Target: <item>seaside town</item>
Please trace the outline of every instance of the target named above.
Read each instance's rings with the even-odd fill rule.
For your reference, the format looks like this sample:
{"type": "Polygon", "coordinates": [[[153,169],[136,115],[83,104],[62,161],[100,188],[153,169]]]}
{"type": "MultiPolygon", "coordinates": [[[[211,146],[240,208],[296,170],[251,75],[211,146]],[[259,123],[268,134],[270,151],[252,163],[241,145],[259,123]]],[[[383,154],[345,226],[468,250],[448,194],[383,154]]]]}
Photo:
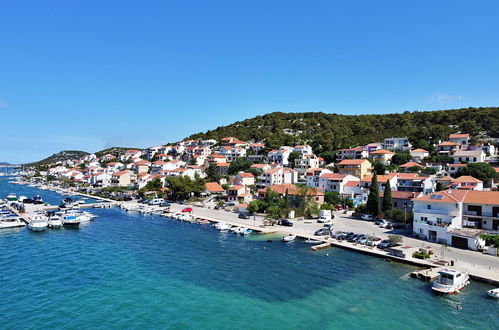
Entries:
{"type": "MultiPolygon", "coordinates": [[[[490,283],[499,283],[498,263],[499,225],[499,156],[495,141],[474,142],[468,133],[456,133],[448,135],[448,140],[435,142],[431,150],[414,149],[407,137],[393,137],[366,145],[337,150],[333,161],[329,163],[317,156],[310,145],[283,146],[268,151],[263,141],[242,141],[235,137],[226,137],[219,140],[185,140],[177,143],[150,147],[145,149],[114,149],[114,153],[87,154],[77,159],[70,159],[24,168],[19,182],[46,189],[58,189],[117,203],[127,210],[137,210],[147,213],[147,207],[157,207],[149,212],[163,213],[169,217],[203,223],[216,219],[220,230],[236,230],[245,236],[253,231],[263,233],[284,232],[283,241],[292,241],[298,236],[306,239],[316,249],[338,244],[369,253],[405,259],[414,264],[444,267],[455,263],[464,268],[462,273],[490,283]],[[457,248],[445,260],[444,249],[457,248]]],[[[414,272],[415,277],[434,279],[441,268],[428,274],[428,268],[423,272],[414,272]]],[[[463,281],[452,290],[457,291],[470,281],[463,281]]]]}

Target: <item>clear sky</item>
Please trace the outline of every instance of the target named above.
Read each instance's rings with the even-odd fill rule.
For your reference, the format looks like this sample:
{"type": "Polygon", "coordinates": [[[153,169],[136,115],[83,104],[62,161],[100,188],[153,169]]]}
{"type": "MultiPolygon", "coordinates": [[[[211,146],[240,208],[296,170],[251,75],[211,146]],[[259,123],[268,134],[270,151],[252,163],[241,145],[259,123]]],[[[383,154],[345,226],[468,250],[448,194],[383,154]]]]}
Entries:
{"type": "Polygon", "coordinates": [[[194,133],[273,111],[295,112],[316,111],[347,114],[380,113],[499,105],[499,1],[464,0],[320,1],[235,1],[156,1],[24,0],[26,1],[0,1],[0,161],[21,162],[38,160],[63,149],[95,151],[111,146],[146,147],[180,139],[194,133]]]}

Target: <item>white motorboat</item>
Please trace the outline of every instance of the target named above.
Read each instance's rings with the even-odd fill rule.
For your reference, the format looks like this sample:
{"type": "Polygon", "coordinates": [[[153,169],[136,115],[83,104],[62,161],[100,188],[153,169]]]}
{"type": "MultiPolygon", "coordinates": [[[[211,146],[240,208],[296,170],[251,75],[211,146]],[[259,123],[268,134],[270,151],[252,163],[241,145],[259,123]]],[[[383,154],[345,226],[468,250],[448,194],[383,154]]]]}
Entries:
{"type": "Polygon", "coordinates": [[[9,193],[6,198],[8,202],[9,201],[11,202],[13,201],[17,201],[17,195],[14,193],[9,193]]]}
{"type": "Polygon", "coordinates": [[[229,230],[231,226],[225,223],[218,223],[214,225],[215,228],[221,231],[225,231],[229,230]]]}
{"type": "Polygon", "coordinates": [[[245,236],[250,234],[254,231],[248,228],[241,227],[239,231],[239,234],[245,236]]]}
{"type": "Polygon", "coordinates": [[[492,289],[487,291],[488,296],[496,299],[499,299],[499,288],[495,288],[497,289],[492,289]]]}
{"type": "Polygon", "coordinates": [[[296,235],[288,234],[290,235],[282,237],[282,241],[285,242],[290,242],[295,240],[296,239],[296,235]]]}
{"type": "Polygon", "coordinates": [[[80,223],[80,220],[73,214],[64,214],[62,217],[61,221],[63,226],[66,227],[71,227],[75,228],[79,227],[80,223]]]}
{"type": "Polygon", "coordinates": [[[37,214],[35,214],[30,220],[28,226],[30,230],[35,231],[45,231],[48,225],[47,217],[43,215],[37,214]]]}
{"type": "Polygon", "coordinates": [[[322,243],[322,241],[311,239],[310,238],[304,241],[303,242],[307,244],[318,244],[322,243]]]}
{"type": "Polygon", "coordinates": [[[451,294],[459,292],[460,290],[470,283],[468,273],[463,273],[456,270],[449,269],[445,269],[439,272],[440,276],[437,280],[432,283],[432,289],[434,292],[446,294],[451,294]]]}
{"type": "Polygon", "coordinates": [[[49,217],[48,221],[48,225],[49,227],[54,229],[61,228],[62,226],[62,222],[60,217],[55,215],[50,217],[49,217]]]}
{"type": "Polygon", "coordinates": [[[6,217],[1,219],[0,220],[0,229],[13,228],[17,227],[21,227],[25,226],[25,223],[18,217],[6,217]]]}

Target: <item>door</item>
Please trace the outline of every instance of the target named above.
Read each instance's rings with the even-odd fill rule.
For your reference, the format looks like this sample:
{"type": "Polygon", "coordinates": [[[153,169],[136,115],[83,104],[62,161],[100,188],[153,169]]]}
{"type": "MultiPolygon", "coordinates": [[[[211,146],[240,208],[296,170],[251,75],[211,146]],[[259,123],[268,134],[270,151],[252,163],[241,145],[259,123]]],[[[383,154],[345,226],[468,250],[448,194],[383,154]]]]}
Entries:
{"type": "Polygon", "coordinates": [[[495,230],[499,230],[499,220],[493,220],[493,224],[492,229],[495,230]]]}
{"type": "Polygon", "coordinates": [[[468,240],[465,238],[464,238],[457,236],[452,236],[452,246],[455,247],[465,249],[469,248],[468,247],[468,240]]]}

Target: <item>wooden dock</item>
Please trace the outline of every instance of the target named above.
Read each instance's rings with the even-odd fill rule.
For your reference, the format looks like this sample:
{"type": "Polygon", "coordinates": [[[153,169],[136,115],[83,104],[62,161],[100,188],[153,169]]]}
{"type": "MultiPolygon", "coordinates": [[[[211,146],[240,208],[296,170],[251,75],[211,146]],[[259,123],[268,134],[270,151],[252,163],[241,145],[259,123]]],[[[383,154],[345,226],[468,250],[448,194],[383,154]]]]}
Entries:
{"type": "Polygon", "coordinates": [[[438,267],[436,268],[429,268],[416,270],[412,272],[411,271],[410,277],[415,278],[426,281],[427,282],[433,281],[439,277],[439,272],[443,269],[438,267]]]}

